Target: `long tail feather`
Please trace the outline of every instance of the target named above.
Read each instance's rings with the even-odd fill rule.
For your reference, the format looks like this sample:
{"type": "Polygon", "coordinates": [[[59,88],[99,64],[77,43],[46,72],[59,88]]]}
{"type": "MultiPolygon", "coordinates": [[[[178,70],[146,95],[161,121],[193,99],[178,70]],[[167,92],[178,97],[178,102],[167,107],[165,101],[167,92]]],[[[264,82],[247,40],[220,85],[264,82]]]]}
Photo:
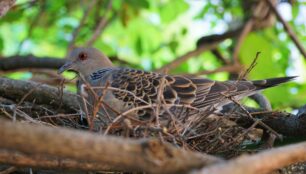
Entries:
{"type": "Polygon", "coordinates": [[[298,76],[290,76],[288,77],[273,78],[269,79],[261,80],[252,81],[253,85],[257,87],[259,89],[263,89],[276,86],[278,85],[289,81],[292,80],[298,76]]]}

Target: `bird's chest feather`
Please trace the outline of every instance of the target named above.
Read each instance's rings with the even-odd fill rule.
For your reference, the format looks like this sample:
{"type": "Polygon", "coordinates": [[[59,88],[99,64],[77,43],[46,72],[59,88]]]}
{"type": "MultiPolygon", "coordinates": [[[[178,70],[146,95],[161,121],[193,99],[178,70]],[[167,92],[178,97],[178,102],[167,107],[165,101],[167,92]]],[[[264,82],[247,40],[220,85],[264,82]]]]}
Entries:
{"type": "Polygon", "coordinates": [[[120,114],[125,112],[133,107],[132,105],[128,104],[119,98],[114,95],[115,91],[121,90],[113,87],[111,76],[110,69],[103,69],[93,73],[86,77],[85,83],[82,79],[78,86],[78,92],[86,101],[87,105],[82,108],[86,107],[89,112],[91,112],[94,110],[99,110],[98,115],[114,117],[118,116],[120,114]]]}

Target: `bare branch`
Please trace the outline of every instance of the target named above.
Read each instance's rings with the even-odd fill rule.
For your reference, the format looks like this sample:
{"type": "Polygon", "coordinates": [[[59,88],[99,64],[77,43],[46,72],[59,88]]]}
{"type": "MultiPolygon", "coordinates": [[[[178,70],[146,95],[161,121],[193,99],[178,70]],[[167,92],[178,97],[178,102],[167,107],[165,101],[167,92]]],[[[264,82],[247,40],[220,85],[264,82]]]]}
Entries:
{"type": "Polygon", "coordinates": [[[109,0],[107,7],[107,8],[104,14],[101,18],[91,38],[87,41],[86,46],[92,46],[93,44],[101,34],[102,33],[104,28],[106,27],[108,22],[110,21],[112,17],[109,18],[109,19],[106,17],[109,12],[111,11],[112,7],[112,0],[109,0]]]}
{"type": "Polygon", "coordinates": [[[72,38],[68,45],[68,50],[67,52],[69,53],[73,47],[78,34],[80,30],[84,24],[89,14],[94,6],[97,2],[97,0],[92,0],[89,4],[85,11],[84,12],[84,13],[79,23],[79,24],[74,30],[72,34],[72,38]]]}
{"type": "Polygon", "coordinates": [[[16,166],[21,167],[29,167],[38,168],[51,169],[55,169],[59,170],[62,169],[81,170],[85,170],[94,171],[103,170],[108,171],[112,169],[107,165],[102,163],[98,163],[79,161],[68,159],[59,159],[47,157],[45,156],[29,155],[18,152],[14,152],[5,150],[0,150],[0,163],[3,164],[7,164],[16,166]]]}
{"type": "Polygon", "coordinates": [[[212,52],[220,62],[224,65],[229,65],[231,63],[229,59],[225,58],[222,54],[218,49],[213,49],[212,52]]]}
{"type": "Polygon", "coordinates": [[[214,43],[219,43],[225,40],[230,38],[234,38],[238,36],[242,32],[243,26],[240,26],[236,29],[227,31],[222,34],[214,34],[206,36],[201,37],[196,43],[197,47],[200,47],[202,45],[208,45],[214,43]]]}
{"type": "Polygon", "coordinates": [[[225,173],[230,174],[257,174],[259,173],[264,174],[272,171],[289,165],[294,163],[306,161],[306,142],[296,144],[265,151],[254,155],[246,155],[242,156],[230,161],[221,163],[206,167],[199,171],[193,172],[191,174],[202,174],[206,173],[213,174],[221,174],[225,173]]]}
{"type": "Polygon", "coordinates": [[[266,0],[266,1],[270,7],[271,9],[275,14],[278,19],[283,25],[285,30],[297,47],[298,49],[305,59],[306,59],[306,52],[302,45],[299,41],[297,37],[294,32],[290,26],[282,17],[273,4],[270,0],[266,0]]]}
{"type": "Polygon", "coordinates": [[[241,71],[242,67],[238,62],[237,64],[233,64],[227,65],[217,68],[213,70],[205,70],[198,72],[192,75],[198,76],[201,75],[213,74],[214,73],[222,72],[237,73],[241,71]]]}
{"type": "Polygon", "coordinates": [[[217,162],[222,161],[218,158],[207,155],[176,148],[168,144],[155,140],[133,140],[116,137],[104,136],[75,130],[71,130],[63,128],[54,128],[42,126],[23,124],[18,122],[14,123],[2,120],[0,122],[0,135],[1,139],[0,148],[29,154],[30,155],[48,155],[54,158],[68,158],[76,160],[84,160],[93,161],[107,165],[113,170],[132,171],[143,171],[151,173],[180,173],[189,171],[192,169],[198,168],[217,162]]]}
{"type": "Polygon", "coordinates": [[[31,21],[32,22],[29,22],[26,36],[19,42],[19,45],[18,45],[16,54],[19,54],[22,49],[22,48],[24,44],[27,40],[27,39],[31,38],[34,30],[41,17],[43,16],[43,13],[45,13],[46,1],[42,1],[37,3],[41,3],[42,4],[38,5],[39,10],[36,15],[35,15],[31,21]]]}
{"type": "Polygon", "coordinates": [[[156,70],[158,72],[164,72],[169,70],[175,68],[185,61],[192,57],[197,56],[206,51],[211,50],[216,48],[218,44],[214,43],[213,44],[207,45],[202,45],[194,50],[188,52],[181,56],[177,58],[173,61],[156,70]]]}
{"type": "MultiPolygon", "coordinates": [[[[267,111],[263,109],[259,109],[251,108],[244,106],[250,113],[255,119],[260,119],[263,123],[267,125],[280,134],[281,134],[286,137],[305,137],[306,133],[306,105],[305,105],[299,109],[299,113],[296,115],[291,114],[284,112],[271,111],[267,111]]],[[[234,106],[237,105],[233,103],[224,107],[222,111],[225,115],[226,116],[236,116],[234,117],[238,120],[234,121],[239,125],[245,128],[249,128],[254,122],[255,121],[251,118],[244,115],[242,109],[238,106],[234,106]]],[[[258,126],[256,127],[260,128],[264,127],[258,126]]]]}
{"type": "Polygon", "coordinates": [[[66,60],[58,58],[50,57],[39,57],[41,58],[31,55],[27,55],[29,56],[13,56],[5,58],[2,58],[0,62],[0,71],[6,71],[10,70],[10,71],[19,69],[30,68],[49,69],[57,69],[61,67],[66,61],[66,60]]]}
{"type": "Polygon", "coordinates": [[[260,107],[261,108],[268,111],[272,111],[272,107],[270,102],[269,101],[265,96],[260,93],[256,93],[253,95],[249,96],[249,98],[250,98],[256,102],[260,107]]]}
{"type": "Polygon", "coordinates": [[[0,3],[0,17],[2,17],[8,12],[11,7],[15,4],[16,0],[2,0],[0,3]]]}
{"type": "MultiPolygon", "coordinates": [[[[244,27],[245,26],[241,26],[234,30],[228,31],[222,34],[215,34],[207,36],[205,36],[199,39],[196,44],[197,46],[195,50],[188,52],[181,56],[177,58],[173,61],[156,70],[158,72],[162,72],[167,71],[174,68],[178,66],[185,61],[192,57],[197,56],[206,51],[210,50],[214,53],[219,43],[229,38],[233,38],[239,36],[239,35],[242,31],[244,27]]],[[[210,74],[215,72],[206,71],[197,74],[210,74]]],[[[217,70],[217,72],[221,72],[224,70],[220,69],[222,70],[217,70]]],[[[226,62],[228,62],[224,60],[220,61],[226,62]]]]}
{"type": "Polygon", "coordinates": [[[10,174],[16,171],[17,169],[17,168],[13,166],[14,167],[10,167],[2,171],[0,171],[0,174],[10,174]]]}
{"type": "Polygon", "coordinates": [[[20,99],[33,89],[34,89],[32,93],[26,99],[26,101],[35,101],[36,104],[45,104],[57,107],[62,103],[62,107],[69,111],[79,108],[76,95],[68,92],[65,92],[62,97],[58,97],[60,96],[60,90],[54,87],[53,87],[46,85],[33,82],[22,81],[3,78],[0,78],[0,96],[7,98],[16,100],[17,99],[21,100],[20,99]]]}
{"type": "Polygon", "coordinates": [[[242,44],[245,38],[252,30],[254,22],[252,18],[243,26],[243,29],[238,39],[238,41],[234,49],[232,57],[234,63],[238,63],[239,61],[238,55],[242,44]]]}
{"type": "MultiPolygon", "coordinates": [[[[11,71],[16,70],[33,68],[38,69],[57,69],[61,67],[61,66],[65,64],[66,60],[59,57],[39,57],[32,55],[23,56],[19,55],[3,58],[0,57],[0,72],[3,71],[11,71]]],[[[109,56],[112,61],[115,62],[122,64],[129,64],[129,63],[121,59],[116,56],[109,56]]]]}

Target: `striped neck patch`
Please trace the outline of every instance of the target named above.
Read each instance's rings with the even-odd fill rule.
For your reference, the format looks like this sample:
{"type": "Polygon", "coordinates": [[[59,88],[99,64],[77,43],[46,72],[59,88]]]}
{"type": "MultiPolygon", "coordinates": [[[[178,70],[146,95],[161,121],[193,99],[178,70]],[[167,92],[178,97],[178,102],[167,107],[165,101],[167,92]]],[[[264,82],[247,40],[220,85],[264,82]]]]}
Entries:
{"type": "Polygon", "coordinates": [[[110,68],[104,68],[106,69],[101,69],[95,72],[94,72],[91,74],[90,75],[91,80],[97,80],[103,77],[107,71],[108,73],[108,71],[112,69],[110,68]]]}

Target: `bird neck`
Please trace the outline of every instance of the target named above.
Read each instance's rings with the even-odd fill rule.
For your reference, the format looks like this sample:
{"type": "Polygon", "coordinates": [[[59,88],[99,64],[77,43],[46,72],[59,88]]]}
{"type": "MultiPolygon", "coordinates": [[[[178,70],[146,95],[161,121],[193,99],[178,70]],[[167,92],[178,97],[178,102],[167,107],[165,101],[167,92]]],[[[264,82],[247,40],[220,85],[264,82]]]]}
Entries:
{"type": "Polygon", "coordinates": [[[113,68],[114,66],[112,62],[111,62],[109,58],[103,55],[102,55],[100,59],[93,61],[88,62],[86,66],[82,66],[80,71],[83,76],[86,77],[90,76],[91,74],[95,73],[100,70],[102,69],[113,68]]]}
{"type": "Polygon", "coordinates": [[[87,79],[92,80],[97,80],[102,78],[107,74],[108,74],[109,71],[113,69],[114,68],[103,68],[101,69],[100,69],[94,72],[87,77],[87,79]]]}
{"type": "Polygon", "coordinates": [[[100,61],[99,62],[100,66],[99,64],[100,68],[105,68],[114,67],[113,63],[111,61],[107,56],[103,55],[102,56],[102,57],[100,61]]]}
{"type": "Polygon", "coordinates": [[[107,72],[113,68],[114,68],[113,64],[109,61],[104,60],[102,61],[96,62],[96,63],[89,66],[91,68],[86,68],[88,69],[81,71],[83,72],[78,75],[82,76],[86,81],[96,80],[102,78],[106,73],[107,72]]]}

